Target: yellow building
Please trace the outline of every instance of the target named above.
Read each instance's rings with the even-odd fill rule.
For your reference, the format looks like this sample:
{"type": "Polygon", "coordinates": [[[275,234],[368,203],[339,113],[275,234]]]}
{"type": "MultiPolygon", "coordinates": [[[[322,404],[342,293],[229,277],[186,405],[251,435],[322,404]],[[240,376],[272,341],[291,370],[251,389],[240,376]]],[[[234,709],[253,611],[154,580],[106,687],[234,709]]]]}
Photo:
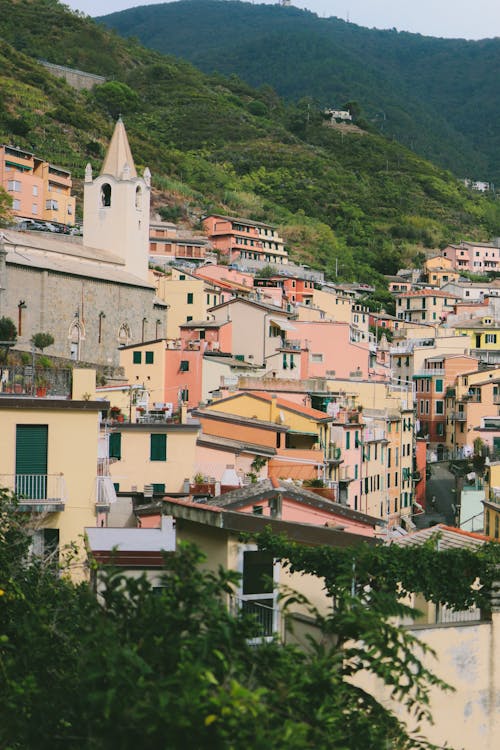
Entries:
{"type": "Polygon", "coordinates": [[[424,266],[424,275],[428,283],[432,286],[441,287],[445,284],[458,280],[460,276],[458,272],[454,270],[451,260],[443,256],[436,256],[425,261],[424,266]]]}
{"type": "Polygon", "coordinates": [[[491,463],[485,475],[485,494],[487,499],[483,501],[484,509],[484,534],[492,539],[500,541],[500,459],[491,463]]]}
{"type": "Polygon", "coordinates": [[[125,416],[131,421],[135,419],[137,408],[154,408],[155,403],[163,404],[166,400],[165,395],[172,397],[168,400],[176,406],[178,391],[177,386],[171,391],[166,392],[166,367],[165,350],[167,345],[164,339],[143,342],[120,348],[120,365],[124,370],[129,386],[124,390],[122,399],[119,403],[125,416]]]}
{"type": "Polygon", "coordinates": [[[452,325],[457,335],[469,337],[470,345],[471,349],[485,351],[498,351],[500,343],[500,326],[497,320],[489,314],[476,321],[472,321],[465,323],[456,323],[452,325]]]}
{"type": "Polygon", "coordinates": [[[165,337],[169,339],[177,339],[180,335],[179,326],[192,320],[208,320],[207,312],[208,308],[219,303],[220,292],[205,280],[196,277],[184,270],[177,268],[172,268],[167,274],[156,271],[150,270],[150,277],[157,290],[157,296],[169,305],[168,311],[165,337]]]}
{"type": "Polygon", "coordinates": [[[262,392],[246,392],[215,401],[206,407],[207,411],[217,411],[289,426],[287,441],[294,444],[285,446],[308,449],[317,444],[325,446],[329,443],[329,433],[328,424],[334,420],[323,412],[293,402],[275,395],[262,392]]]}
{"type": "MultiPolygon", "coordinates": [[[[105,521],[106,510],[115,498],[112,485],[103,478],[98,459],[98,442],[100,413],[108,404],[88,399],[95,388],[95,372],[88,370],[73,370],[73,395],[72,399],[27,397],[3,394],[0,399],[0,485],[14,491],[19,499],[20,511],[30,513],[34,534],[34,546],[37,551],[62,553],[73,542],[80,548],[84,528],[105,521]]],[[[83,576],[84,570],[77,565],[72,571],[76,577],[83,576]]]]}

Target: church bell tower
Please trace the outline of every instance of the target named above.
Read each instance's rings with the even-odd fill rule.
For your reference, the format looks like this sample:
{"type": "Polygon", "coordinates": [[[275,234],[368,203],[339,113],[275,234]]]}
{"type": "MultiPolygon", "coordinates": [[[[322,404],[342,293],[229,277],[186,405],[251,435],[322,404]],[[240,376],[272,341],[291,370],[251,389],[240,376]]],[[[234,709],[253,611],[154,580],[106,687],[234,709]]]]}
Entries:
{"type": "Polygon", "coordinates": [[[83,245],[110,252],[122,259],[125,265],[124,270],[142,280],[147,282],[149,250],[149,221],[151,178],[149,168],[145,169],[142,177],[138,177],[123,121],[119,117],[100,173],[94,180],[91,167],[88,163],[85,173],[84,200],[83,245]]]}

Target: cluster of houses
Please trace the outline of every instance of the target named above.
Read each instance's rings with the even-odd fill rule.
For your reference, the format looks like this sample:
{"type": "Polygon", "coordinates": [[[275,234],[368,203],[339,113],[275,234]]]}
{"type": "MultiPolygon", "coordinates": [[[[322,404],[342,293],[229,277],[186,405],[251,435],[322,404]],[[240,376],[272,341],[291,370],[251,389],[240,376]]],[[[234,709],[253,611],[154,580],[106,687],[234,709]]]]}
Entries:
{"type": "MultiPolygon", "coordinates": [[[[283,239],[272,226],[236,217],[213,215],[203,218],[204,233],[197,236],[163,221],[149,222],[151,178],[148,168],[138,175],[122,120],[118,121],[99,175],[89,166],[85,173],[83,238],[5,228],[0,237],[0,317],[10,317],[18,327],[16,345],[6,348],[0,378],[0,485],[18,493],[21,510],[32,514],[35,549],[52,551],[84,538],[72,569],[76,579],[89,575],[88,556],[158,579],[164,551],[174,550],[180,539],[194,540],[207,554],[207,565],[235,567],[243,575],[237,601],[261,620],[263,635],[285,634],[276,593],[265,577],[303,589],[320,610],[328,605],[319,583],[289,575],[242,537],[268,528],[305,544],[424,543],[429,531],[416,531],[415,516],[425,513],[427,464],[445,458],[462,462],[479,457],[459,491],[456,528],[440,528],[451,546],[480,545],[500,534],[500,281],[473,282],[460,276],[464,269],[478,274],[500,269],[499,243],[460,243],[427,260],[422,272],[403,272],[387,280],[395,301],[395,314],[371,312],[362,302],[366,287],[325,281],[321,272],[290,263],[283,239]],[[48,371],[41,391],[39,356],[30,344],[34,333],[48,331],[55,339],[45,353],[61,365],[48,371]]],[[[480,696],[494,678],[488,670],[474,680],[466,680],[458,698],[473,705],[461,735],[473,746],[479,726],[480,696]]],[[[492,623],[469,611],[471,649],[494,638],[492,623]]],[[[451,624],[454,614],[427,606],[420,622],[432,644],[434,625],[451,624]]],[[[5,150],[14,182],[28,174],[22,155],[5,150]]],[[[493,748],[498,724],[493,711],[485,718],[482,747],[493,748]]],[[[295,639],[312,624],[297,604],[295,639]]],[[[443,742],[453,737],[454,728],[440,724],[433,739],[443,742]]],[[[449,669],[457,654],[450,652],[449,669]]]]}

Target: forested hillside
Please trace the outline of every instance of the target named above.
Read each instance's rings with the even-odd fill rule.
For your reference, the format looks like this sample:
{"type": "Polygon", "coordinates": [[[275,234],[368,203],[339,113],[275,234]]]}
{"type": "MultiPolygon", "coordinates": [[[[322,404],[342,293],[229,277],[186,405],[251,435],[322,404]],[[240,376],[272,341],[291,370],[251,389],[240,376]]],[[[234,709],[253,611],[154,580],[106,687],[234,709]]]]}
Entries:
{"type": "Polygon", "coordinates": [[[366,117],[373,127],[458,175],[500,183],[500,101],[498,95],[498,72],[500,68],[500,38],[475,41],[439,39],[391,30],[370,30],[336,18],[318,18],[315,14],[295,8],[215,0],[184,0],[180,2],[140,7],[106,16],[100,20],[125,35],[134,35],[149,47],[190,60],[205,72],[219,71],[226,75],[236,74],[254,86],[269,84],[282,96],[294,101],[310,96],[322,105],[338,107],[349,100],[356,100],[362,107],[366,117]]]}
{"type": "Polygon", "coordinates": [[[185,62],[144,49],[135,40],[124,40],[90,19],[73,13],[55,0],[0,0],[0,142],[13,143],[71,169],[78,182],[88,161],[98,170],[117,115],[123,116],[137,165],[151,167],[156,204],[165,206],[163,214],[196,227],[202,212],[228,212],[276,224],[287,239],[291,256],[346,279],[377,280],[382,273],[392,273],[418,253],[464,237],[486,240],[500,233],[500,203],[466,190],[451,174],[423,160],[399,144],[359,128],[347,131],[325,127],[321,112],[309,102],[285,105],[269,86],[256,91],[236,77],[206,76],[185,62]],[[38,64],[37,57],[106,76],[110,80],[90,91],[77,92],[38,64]]]}

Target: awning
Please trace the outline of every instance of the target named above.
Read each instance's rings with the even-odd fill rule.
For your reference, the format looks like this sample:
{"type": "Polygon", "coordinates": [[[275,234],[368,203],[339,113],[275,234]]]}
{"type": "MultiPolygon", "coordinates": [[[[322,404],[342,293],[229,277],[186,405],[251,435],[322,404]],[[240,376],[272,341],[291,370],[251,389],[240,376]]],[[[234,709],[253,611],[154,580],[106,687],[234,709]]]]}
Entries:
{"type": "Polygon", "coordinates": [[[287,331],[292,331],[296,330],[295,328],[288,320],[284,319],[273,319],[271,318],[270,322],[274,324],[282,330],[287,331]]]}

